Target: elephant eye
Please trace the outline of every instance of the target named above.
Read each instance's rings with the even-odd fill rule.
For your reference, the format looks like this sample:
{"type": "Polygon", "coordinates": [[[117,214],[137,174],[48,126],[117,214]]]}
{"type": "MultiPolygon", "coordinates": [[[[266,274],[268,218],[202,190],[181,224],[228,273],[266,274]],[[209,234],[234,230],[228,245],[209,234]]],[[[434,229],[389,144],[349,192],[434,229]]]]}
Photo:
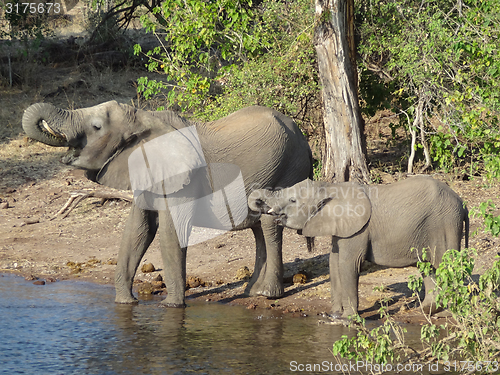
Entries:
{"type": "Polygon", "coordinates": [[[289,201],[292,203],[296,203],[296,198],[292,197],[288,199],[290,200],[289,201]]]}
{"type": "Polygon", "coordinates": [[[93,129],[97,131],[101,129],[102,127],[102,123],[99,121],[93,121],[92,124],[93,129]]]}

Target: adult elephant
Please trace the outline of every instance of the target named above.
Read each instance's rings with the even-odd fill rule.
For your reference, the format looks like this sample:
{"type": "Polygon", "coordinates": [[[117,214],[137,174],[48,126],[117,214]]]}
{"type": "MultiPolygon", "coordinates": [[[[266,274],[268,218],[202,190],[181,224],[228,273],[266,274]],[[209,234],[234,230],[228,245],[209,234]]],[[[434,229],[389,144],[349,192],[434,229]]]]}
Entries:
{"type": "Polygon", "coordinates": [[[132,293],[133,278],[142,258],[158,231],[168,294],[163,303],[171,307],[185,306],[186,252],[191,230],[197,218],[205,215],[199,212],[209,213],[211,223],[223,221],[231,223],[230,227],[214,225],[227,229],[251,228],[256,239],[256,256],[254,273],[245,292],[251,295],[262,295],[274,298],[283,295],[282,230],[271,217],[247,210],[247,197],[251,190],[258,188],[273,188],[290,186],[310,176],[312,172],[312,159],[310,149],[300,130],[292,119],[271,109],[257,106],[245,108],[217,121],[206,123],[192,123],[171,111],[149,112],[111,101],[96,106],[75,110],[63,110],[46,103],[34,104],[25,111],[22,122],[25,132],[32,138],[52,146],[69,146],[71,151],[61,160],[66,164],[85,169],[89,178],[101,184],[118,189],[134,189],[135,200],[127,220],[120,247],[115,277],[116,303],[133,303],[137,301],[132,293]],[[243,187],[244,210],[237,204],[237,222],[227,209],[224,217],[215,215],[209,210],[215,206],[231,206],[231,196],[226,189],[219,189],[218,200],[198,204],[210,191],[216,192],[215,185],[222,185],[212,177],[218,169],[218,175],[227,175],[222,180],[241,182],[230,191],[238,198],[239,187],[243,187]],[[159,169],[154,170],[153,164],[160,164],[159,169]]]}
{"type": "MultiPolygon", "coordinates": [[[[345,318],[358,312],[358,283],[361,264],[364,259],[387,267],[403,267],[415,265],[425,248],[429,254],[431,265],[437,268],[445,251],[449,249],[459,250],[465,221],[465,246],[468,247],[468,212],[459,196],[444,183],[428,177],[417,176],[389,185],[361,185],[353,183],[331,184],[306,180],[283,190],[256,190],[249,196],[249,208],[273,216],[278,224],[300,231],[307,236],[332,236],[332,249],[330,255],[330,271],[332,306],[332,316],[338,318],[345,318]]],[[[426,295],[422,305],[426,312],[435,312],[435,294],[430,292],[435,286],[431,275],[423,279],[426,295]]]]}

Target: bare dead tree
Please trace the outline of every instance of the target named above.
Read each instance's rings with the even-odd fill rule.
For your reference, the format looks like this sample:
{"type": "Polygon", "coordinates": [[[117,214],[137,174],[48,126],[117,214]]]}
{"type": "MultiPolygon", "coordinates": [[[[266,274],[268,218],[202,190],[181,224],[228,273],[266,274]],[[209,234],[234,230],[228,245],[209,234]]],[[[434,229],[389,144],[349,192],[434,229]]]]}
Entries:
{"type": "Polygon", "coordinates": [[[319,75],[322,86],[322,93],[324,108],[324,121],[326,141],[326,148],[323,158],[323,173],[326,180],[339,182],[353,180],[361,182],[369,182],[369,175],[366,160],[366,148],[364,140],[364,124],[360,112],[357,91],[357,80],[354,41],[354,5],[353,0],[316,0],[316,12],[317,22],[314,41],[318,59],[319,75]]]}

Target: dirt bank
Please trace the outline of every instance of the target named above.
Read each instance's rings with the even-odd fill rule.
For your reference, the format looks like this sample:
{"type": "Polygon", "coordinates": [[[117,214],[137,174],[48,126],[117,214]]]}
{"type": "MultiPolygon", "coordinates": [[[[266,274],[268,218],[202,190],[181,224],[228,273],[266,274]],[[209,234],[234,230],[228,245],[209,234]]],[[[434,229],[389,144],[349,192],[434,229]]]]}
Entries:
{"type": "MultiPolygon", "coordinates": [[[[72,191],[84,189],[95,189],[96,185],[85,179],[82,172],[61,165],[58,161],[63,152],[23,138],[19,138],[0,145],[1,174],[0,197],[4,208],[0,210],[0,272],[6,271],[48,280],[80,279],[101,283],[112,284],[120,239],[130,203],[119,200],[102,201],[96,198],[85,199],[66,217],[56,214],[66,203],[72,191]]],[[[246,305],[250,308],[268,308],[279,309],[295,314],[316,314],[329,311],[328,253],[330,241],[327,237],[317,238],[315,252],[308,254],[304,238],[289,230],[285,231],[283,253],[287,283],[285,297],[277,300],[243,297],[246,280],[242,271],[245,266],[252,272],[254,257],[254,240],[250,230],[229,233],[188,249],[187,274],[201,285],[187,290],[189,298],[246,305]],[[291,284],[291,279],[297,272],[308,276],[305,284],[291,284]]],[[[360,281],[360,311],[366,317],[377,317],[378,300],[381,296],[393,298],[390,311],[403,321],[418,320],[420,314],[406,285],[408,276],[417,272],[414,267],[395,269],[371,266],[363,272],[360,281]]],[[[448,183],[473,207],[481,201],[498,196],[498,187],[486,188],[480,179],[473,181],[453,181],[448,179],[448,183]]],[[[471,245],[480,251],[476,271],[490,264],[498,251],[498,240],[483,233],[472,238],[471,245]]],[[[143,263],[152,263],[157,271],[145,273],[138,271],[136,290],[143,289],[146,284],[162,274],[162,265],[157,239],[143,258],[143,263]]],[[[472,231],[479,225],[478,219],[472,219],[472,231]]],[[[446,180],[448,176],[434,176],[446,180]]]]}

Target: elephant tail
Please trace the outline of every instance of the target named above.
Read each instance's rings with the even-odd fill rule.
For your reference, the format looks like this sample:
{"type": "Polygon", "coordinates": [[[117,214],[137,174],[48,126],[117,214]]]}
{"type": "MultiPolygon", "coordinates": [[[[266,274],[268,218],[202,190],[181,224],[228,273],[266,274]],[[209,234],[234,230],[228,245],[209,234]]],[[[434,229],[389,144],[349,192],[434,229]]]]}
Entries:
{"type": "Polygon", "coordinates": [[[310,167],[309,178],[310,180],[314,180],[314,163],[315,159],[313,157],[311,149],[309,147],[309,159],[310,167]]]}
{"type": "Polygon", "coordinates": [[[465,241],[465,248],[467,249],[469,246],[469,213],[466,207],[465,208],[465,216],[464,220],[465,224],[465,237],[464,235],[465,241]]]}
{"type": "Polygon", "coordinates": [[[314,250],[314,237],[306,237],[307,247],[309,253],[313,252],[314,250]]]}

